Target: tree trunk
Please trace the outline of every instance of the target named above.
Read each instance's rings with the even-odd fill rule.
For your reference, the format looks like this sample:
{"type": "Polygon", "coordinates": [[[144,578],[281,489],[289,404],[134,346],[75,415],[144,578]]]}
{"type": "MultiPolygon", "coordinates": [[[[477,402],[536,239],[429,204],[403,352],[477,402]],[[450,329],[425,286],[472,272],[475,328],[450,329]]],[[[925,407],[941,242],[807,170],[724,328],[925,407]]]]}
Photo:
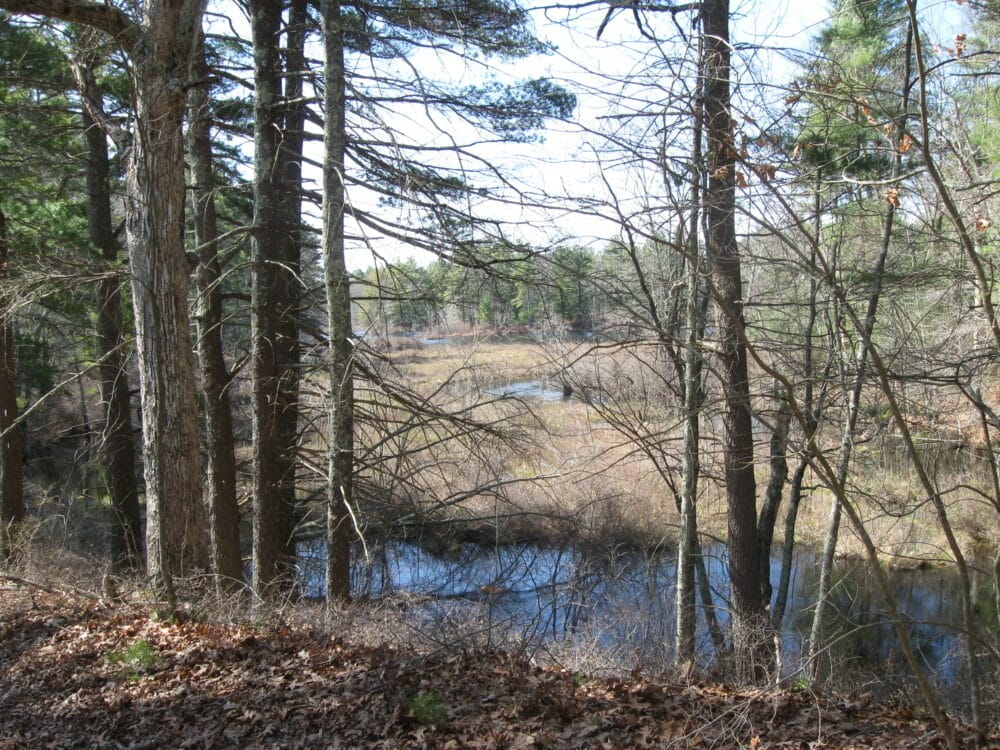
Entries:
{"type": "Polygon", "coordinates": [[[803,480],[809,464],[807,456],[803,456],[800,460],[793,474],[789,490],[789,500],[785,518],[784,533],[784,539],[782,547],[782,559],[779,577],[779,583],[774,605],[771,614],[771,627],[776,631],[780,631],[786,609],[793,565],[795,532],[797,517],[801,502],[803,480]]]}
{"type": "Polygon", "coordinates": [[[291,0],[285,46],[285,81],[283,138],[278,154],[278,174],[281,179],[279,232],[281,265],[278,270],[280,308],[277,323],[276,355],[280,369],[280,378],[277,391],[279,455],[281,535],[289,541],[288,554],[295,555],[294,536],[297,519],[296,481],[301,353],[298,324],[304,292],[300,279],[301,253],[304,233],[302,226],[302,164],[306,108],[303,99],[303,78],[306,74],[305,46],[308,12],[306,0],[291,0]]]}
{"type": "Polygon", "coordinates": [[[0,6],[16,13],[37,14],[92,26],[104,31],[131,56],[135,112],[135,120],[126,186],[126,223],[142,406],[143,450],[147,513],[147,568],[155,584],[172,597],[171,575],[206,567],[208,556],[195,395],[194,370],[187,304],[188,274],[183,238],[185,197],[182,123],[185,93],[206,0],[151,0],[142,7],[142,17],[135,21],[115,5],[81,0],[0,0],[0,6]]]}
{"type": "Polygon", "coordinates": [[[18,421],[18,407],[16,395],[16,353],[13,320],[9,308],[9,296],[8,292],[10,253],[5,214],[0,208],[0,565],[8,567],[18,562],[19,544],[19,532],[25,516],[21,430],[18,421]]]}
{"type": "Polygon", "coordinates": [[[700,284],[697,254],[688,260],[692,267],[689,273],[686,323],[688,330],[685,357],[685,425],[683,449],[684,458],[677,570],[676,599],[676,635],[675,666],[692,662],[695,656],[695,550],[698,546],[696,510],[699,464],[699,431],[701,368],[696,311],[700,284]]]}
{"type": "Polygon", "coordinates": [[[772,586],[770,580],[770,555],[776,521],[788,472],[787,461],[787,450],[789,429],[792,415],[789,404],[779,391],[775,393],[779,401],[779,407],[776,415],[770,443],[770,477],[758,520],[758,533],[760,577],[765,607],[769,604],[772,593],[772,586]]]}
{"type": "Polygon", "coordinates": [[[759,677],[767,665],[768,627],[759,574],[753,440],[742,295],[741,266],[735,231],[735,151],[730,108],[729,0],[707,0],[702,6],[704,57],[704,104],[709,176],[705,199],[707,232],[706,247],[711,260],[718,312],[717,316],[719,373],[722,382],[726,406],[723,445],[727,499],[729,568],[733,627],[733,647],[738,669],[743,675],[759,677]]]}
{"type": "Polygon", "coordinates": [[[257,597],[268,598],[288,592],[294,583],[293,549],[282,504],[282,453],[279,416],[280,369],[278,359],[278,318],[282,301],[279,294],[279,276],[282,260],[280,195],[281,181],[278,165],[282,96],[279,42],[282,3],[278,0],[250,0],[255,69],[255,161],[253,234],[251,238],[252,318],[253,528],[253,585],[257,597]]]}
{"type": "MultiPolygon", "coordinates": [[[[694,549],[698,546],[696,510],[699,469],[699,425],[701,401],[701,380],[702,366],[700,346],[701,323],[700,316],[701,279],[699,234],[702,173],[702,104],[700,94],[694,102],[692,147],[691,212],[688,220],[687,253],[687,296],[685,302],[684,411],[683,466],[676,590],[676,630],[675,667],[693,663],[695,656],[695,582],[694,549]]],[[[699,80],[697,91],[701,93],[701,62],[699,59],[699,80]]]]}
{"type": "Polygon", "coordinates": [[[342,18],[340,0],[323,0],[323,31],[325,54],[325,154],[323,174],[323,232],[324,272],[329,343],[328,362],[329,385],[328,418],[327,551],[326,582],[327,606],[348,599],[350,594],[350,535],[353,469],[353,347],[351,341],[350,281],[345,264],[344,222],[346,205],[346,188],[344,178],[346,142],[346,91],[342,18]]]}
{"type": "MultiPolygon", "coordinates": [[[[197,294],[195,320],[205,418],[206,448],[206,490],[213,572],[217,574],[221,590],[235,591],[242,587],[243,575],[240,545],[235,456],[231,404],[229,393],[230,375],[225,361],[222,337],[222,309],[220,252],[215,201],[215,177],[211,138],[208,83],[192,88],[189,94],[189,116],[188,145],[193,193],[195,235],[198,248],[198,264],[195,276],[197,294]]],[[[204,55],[204,37],[199,40],[194,76],[198,80],[205,80],[209,74],[204,55]]]]}
{"type": "Polygon", "coordinates": [[[254,591],[260,598],[288,594],[295,582],[293,526],[289,510],[283,503],[282,482],[288,451],[282,440],[282,383],[280,318],[289,306],[282,294],[287,285],[283,278],[287,272],[284,266],[286,201],[279,161],[279,148],[283,136],[280,37],[282,0],[252,0],[250,4],[251,29],[253,33],[254,60],[254,216],[251,243],[251,319],[253,402],[253,567],[254,591]]]}
{"type": "MultiPolygon", "coordinates": [[[[122,572],[141,567],[141,523],[134,443],[132,434],[131,403],[125,353],[125,340],[120,297],[121,279],[105,278],[100,281],[97,292],[97,339],[100,358],[100,387],[105,416],[101,447],[106,482],[114,517],[111,539],[112,569],[122,572]]],[[[110,188],[110,169],[106,134],[91,115],[91,108],[100,107],[101,95],[88,68],[80,68],[81,95],[89,100],[89,105],[82,107],[82,117],[87,148],[86,179],[88,197],[87,212],[90,242],[101,252],[102,259],[109,267],[117,263],[118,249],[113,230],[110,188]]]]}
{"type": "Polygon", "coordinates": [[[172,576],[208,567],[207,521],[203,500],[193,356],[188,313],[188,271],[183,238],[185,192],[182,120],[185,96],[183,86],[188,77],[204,3],[197,0],[180,4],[154,3],[148,10],[150,26],[134,53],[136,119],[127,184],[127,227],[143,416],[143,446],[147,509],[147,567],[156,584],[170,588],[172,576]]]}

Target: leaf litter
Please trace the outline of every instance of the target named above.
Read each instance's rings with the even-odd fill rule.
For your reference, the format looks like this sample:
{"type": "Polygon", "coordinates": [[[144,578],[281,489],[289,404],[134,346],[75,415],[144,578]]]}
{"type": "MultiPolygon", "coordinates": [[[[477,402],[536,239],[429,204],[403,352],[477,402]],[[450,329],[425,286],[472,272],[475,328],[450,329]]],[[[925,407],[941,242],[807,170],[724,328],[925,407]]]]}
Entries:
{"type": "MultiPolygon", "coordinates": [[[[930,718],[906,707],[881,705],[869,698],[824,698],[801,691],[741,689],[714,684],[676,684],[644,679],[586,679],[557,667],[543,667],[507,653],[446,649],[423,653],[390,645],[374,646],[348,643],[318,628],[203,622],[160,622],[143,606],[72,598],[53,593],[0,589],[0,748],[109,748],[135,750],[150,748],[513,748],[943,748],[930,718]],[[141,651],[142,660],[109,658],[141,651]]],[[[962,741],[971,744],[971,731],[961,726],[962,741]]]]}

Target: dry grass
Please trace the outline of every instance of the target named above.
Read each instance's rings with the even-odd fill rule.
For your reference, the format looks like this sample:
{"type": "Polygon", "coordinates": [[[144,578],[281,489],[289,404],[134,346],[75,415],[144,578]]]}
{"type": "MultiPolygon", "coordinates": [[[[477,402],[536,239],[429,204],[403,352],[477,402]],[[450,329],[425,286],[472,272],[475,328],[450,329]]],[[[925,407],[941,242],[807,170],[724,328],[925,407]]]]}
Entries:
{"type": "MultiPolygon", "coordinates": [[[[515,443],[483,440],[471,450],[467,444],[442,444],[423,456],[428,469],[418,506],[438,518],[469,521],[474,527],[499,527],[501,538],[607,539],[650,545],[675,538],[678,517],[670,481],[680,484],[681,426],[665,395],[665,385],[650,378],[651,366],[658,367],[654,349],[597,348],[587,354],[578,346],[553,347],[523,343],[477,342],[470,339],[394,352],[392,358],[401,376],[418,391],[468,407],[488,390],[527,380],[546,381],[556,387],[563,377],[577,385],[598,382],[611,394],[626,430],[580,400],[505,400],[480,407],[480,416],[505,421],[523,431],[515,443]],[[499,476],[509,483],[454,505],[442,505],[459,489],[494,482],[499,476]],[[656,452],[657,462],[639,448],[630,431],[645,436],[656,452]]],[[[934,508],[920,496],[916,480],[899,451],[884,441],[858,448],[850,482],[853,499],[885,558],[901,566],[950,558],[934,508]]],[[[988,478],[983,460],[951,450],[952,439],[961,425],[953,414],[940,441],[928,440],[927,445],[946,445],[933,462],[962,548],[982,553],[1000,534],[998,514],[975,497],[971,487],[987,488],[988,478]]],[[[703,429],[699,525],[703,532],[723,539],[726,525],[725,500],[719,444],[722,420],[711,413],[719,405],[709,402],[703,429]]],[[[796,534],[799,543],[815,544],[825,538],[830,496],[815,476],[808,476],[796,534]]],[[[856,555],[864,550],[848,527],[842,535],[841,554],[856,555]]],[[[767,461],[757,460],[757,479],[760,496],[770,476],[767,461]]],[[[767,433],[758,436],[757,456],[767,455],[767,433]]],[[[776,542],[780,542],[784,519],[779,517],[776,542]]],[[[836,433],[832,430],[827,438],[835,448],[836,433]]]]}
{"type": "Polygon", "coordinates": [[[390,360],[405,373],[409,385],[420,392],[430,392],[446,381],[485,389],[505,386],[515,382],[545,377],[552,366],[551,359],[542,348],[526,344],[510,344],[481,341],[470,338],[447,343],[428,345],[417,344],[390,352],[390,360]]]}

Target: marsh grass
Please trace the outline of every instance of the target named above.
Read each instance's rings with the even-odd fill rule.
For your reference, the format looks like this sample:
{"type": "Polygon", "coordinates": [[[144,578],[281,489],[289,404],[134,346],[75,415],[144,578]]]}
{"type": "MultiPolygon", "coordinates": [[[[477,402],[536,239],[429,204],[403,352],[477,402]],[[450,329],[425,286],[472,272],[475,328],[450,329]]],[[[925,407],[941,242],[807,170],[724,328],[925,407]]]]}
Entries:
{"type": "MultiPolygon", "coordinates": [[[[680,481],[682,426],[663,359],[654,345],[617,346],[490,341],[467,338],[389,353],[394,369],[411,388],[450,409],[463,409],[517,432],[517,440],[437,441],[439,433],[423,428],[399,437],[392,449],[409,453],[408,477],[420,476],[420,491],[388,496],[387,504],[399,503],[425,520],[466,526],[480,532],[486,528],[501,541],[524,540],[609,539],[645,547],[675,537],[678,520],[674,492],[680,481]],[[575,397],[564,400],[495,398],[487,391],[523,381],[572,382],[575,397]],[[452,501],[468,489],[461,502],[452,501]]],[[[946,558],[944,538],[931,506],[914,493],[914,478],[879,409],[878,394],[870,394],[868,431],[879,439],[862,441],[852,465],[850,492],[886,558],[901,566],[946,558]]],[[[940,440],[928,425],[921,443],[950,505],[954,525],[964,547],[971,550],[998,536],[999,516],[968,488],[989,489],[985,463],[972,450],[954,448],[959,426],[941,425],[940,440]]],[[[698,506],[700,530],[712,538],[726,537],[726,508],[720,440],[722,431],[721,400],[709,391],[702,421],[702,476],[698,506]]],[[[799,514],[796,544],[816,544],[825,537],[830,495],[816,476],[807,471],[806,488],[799,514]]],[[[758,486],[761,496],[768,480],[769,401],[762,395],[755,400],[762,421],[755,427],[758,486]]],[[[838,552],[844,555],[860,554],[861,546],[848,529],[838,552]]],[[[832,450],[840,438],[834,425],[820,434],[832,450]]],[[[778,519],[775,543],[782,543],[783,518],[778,519]]]]}

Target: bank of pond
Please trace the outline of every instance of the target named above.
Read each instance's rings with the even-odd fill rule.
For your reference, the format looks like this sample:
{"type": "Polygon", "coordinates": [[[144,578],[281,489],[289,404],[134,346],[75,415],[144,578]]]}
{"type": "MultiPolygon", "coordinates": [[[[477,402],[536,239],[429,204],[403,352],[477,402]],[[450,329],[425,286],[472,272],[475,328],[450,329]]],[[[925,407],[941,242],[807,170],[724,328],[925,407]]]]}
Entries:
{"type": "MultiPolygon", "coordinates": [[[[358,598],[375,600],[390,598],[405,602],[412,626],[443,634],[456,623],[473,623],[480,638],[497,646],[577,647],[618,666],[644,665],[651,670],[670,664],[675,622],[676,549],[637,550],[624,547],[548,546],[530,543],[490,546],[469,542],[433,551],[417,542],[392,539],[357,550],[352,573],[353,594],[358,598]]],[[[906,681],[907,667],[899,653],[898,637],[865,560],[838,560],[825,634],[824,668],[842,679],[850,675],[853,683],[906,681]]],[[[942,688],[963,686],[968,673],[958,577],[950,565],[890,570],[891,587],[914,648],[934,681],[942,688]]],[[[817,552],[802,547],[795,555],[786,610],[778,635],[783,673],[791,681],[798,679],[808,639],[820,568],[817,552]]],[[[976,605],[984,636],[982,668],[996,676],[995,647],[999,639],[992,578],[982,571],[974,575],[976,605]]],[[[724,544],[704,546],[705,567],[713,598],[715,618],[724,627],[727,620],[727,562],[724,544]]],[[[300,585],[305,596],[323,595],[324,546],[318,539],[301,545],[300,585]]],[[[698,653],[701,668],[710,669],[717,657],[703,608],[699,600],[698,653]]],[[[781,560],[771,559],[772,580],[777,580],[781,560]]],[[[960,702],[962,691],[956,688],[954,697],[960,702]]]]}

